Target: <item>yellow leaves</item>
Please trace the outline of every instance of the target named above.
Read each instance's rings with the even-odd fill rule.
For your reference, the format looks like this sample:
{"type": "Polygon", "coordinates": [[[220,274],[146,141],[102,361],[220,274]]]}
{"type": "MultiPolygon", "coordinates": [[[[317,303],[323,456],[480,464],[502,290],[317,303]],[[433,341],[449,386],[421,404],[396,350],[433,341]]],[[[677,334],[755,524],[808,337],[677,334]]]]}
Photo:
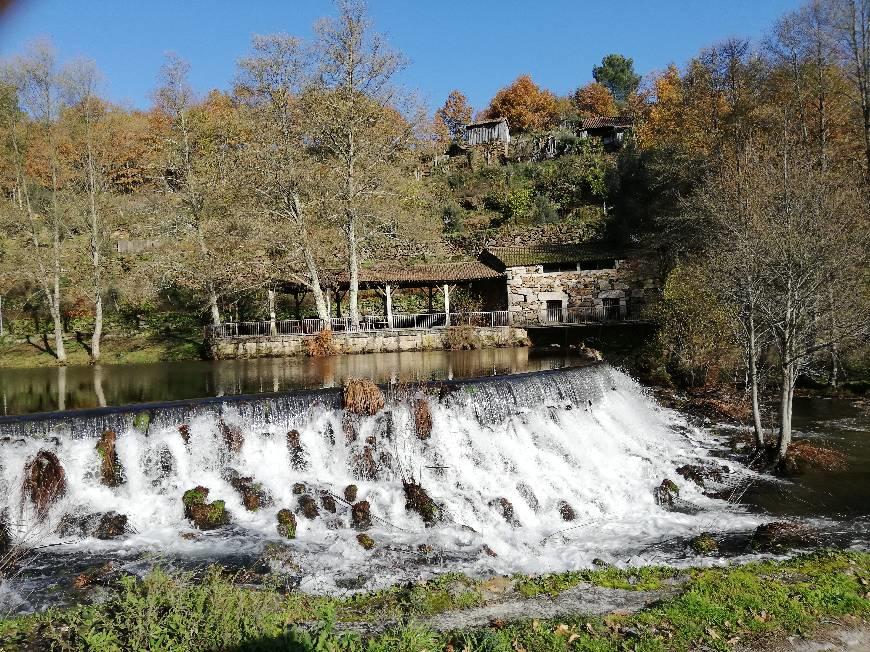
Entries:
{"type": "Polygon", "coordinates": [[[556,97],[552,92],[542,89],[535,84],[529,75],[522,75],[510,85],[498,91],[492,100],[486,113],[490,118],[501,117],[507,118],[511,130],[520,131],[530,131],[542,129],[551,125],[556,119],[558,106],[556,97]]]}

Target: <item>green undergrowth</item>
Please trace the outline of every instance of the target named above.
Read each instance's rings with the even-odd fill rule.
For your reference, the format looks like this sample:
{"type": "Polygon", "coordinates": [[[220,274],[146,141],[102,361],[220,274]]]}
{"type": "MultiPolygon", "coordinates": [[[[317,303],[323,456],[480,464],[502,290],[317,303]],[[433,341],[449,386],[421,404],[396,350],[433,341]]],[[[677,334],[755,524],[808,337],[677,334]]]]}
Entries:
{"type": "Polygon", "coordinates": [[[110,651],[131,650],[293,650],[317,652],[374,652],[390,650],[460,650],[493,652],[586,650],[599,652],[636,650],[646,652],[673,650],[758,648],[781,636],[809,634],[825,624],[862,622],[870,616],[870,554],[857,552],[822,552],[785,561],[680,571],[663,567],[620,569],[609,568],[536,577],[514,576],[511,600],[558,593],[584,582],[612,588],[657,589],[675,577],[683,580],[680,593],[633,615],[619,614],[588,618],[576,613],[556,620],[526,620],[510,623],[494,622],[488,627],[443,634],[421,624],[437,622],[437,614],[477,606],[499,599],[491,590],[494,584],[450,573],[430,581],[338,598],[292,593],[283,596],[276,584],[253,588],[240,585],[218,567],[198,576],[153,571],[143,580],[122,577],[113,595],[99,603],[0,622],[0,651],[41,649],[110,651]],[[365,622],[373,633],[368,636],[357,632],[365,622]],[[354,631],[348,631],[343,622],[358,623],[354,631]]]}

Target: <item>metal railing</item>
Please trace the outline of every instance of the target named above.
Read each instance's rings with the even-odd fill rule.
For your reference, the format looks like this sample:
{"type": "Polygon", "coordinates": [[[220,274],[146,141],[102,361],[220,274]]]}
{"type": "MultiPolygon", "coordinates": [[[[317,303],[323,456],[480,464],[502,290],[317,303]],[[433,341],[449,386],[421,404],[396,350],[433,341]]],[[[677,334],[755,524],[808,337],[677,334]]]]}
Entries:
{"type": "MultiPolygon", "coordinates": [[[[508,311],[487,312],[445,313],[420,313],[414,314],[396,313],[392,315],[392,325],[385,315],[375,315],[363,316],[357,325],[348,318],[333,318],[329,320],[331,330],[335,332],[372,332],[384,330],[425,330],[450,326],[505,327],[511,325],[508,311]]],[[[269,321],[243,322],[229,322],[216,326],[208,327],[208,335],[216,339],[251,337],[265,337],[287,335],[313,335],[325,329],[326,322],[318,318],[306,318],[293,320],[279,320],[273,323],[269,321]]]]}
{"type": "Polygon", "coordinates": [[[629,302],[621,305],[602,305],[571,308],[563,315],[560,323],[577,324],[610,322],[644,321],[643,305],[629,302]]]}

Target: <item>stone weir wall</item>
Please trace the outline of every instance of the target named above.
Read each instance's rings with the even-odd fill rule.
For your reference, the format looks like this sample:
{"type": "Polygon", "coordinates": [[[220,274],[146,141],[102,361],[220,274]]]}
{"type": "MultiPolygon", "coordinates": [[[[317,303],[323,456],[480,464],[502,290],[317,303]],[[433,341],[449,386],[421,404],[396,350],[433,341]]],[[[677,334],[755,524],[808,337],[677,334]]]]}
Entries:
{"type": "MultiPolygon", "coordinates": [[[[528,345],[527,333],[524,329],[512,327],[459,327],[422,330],[398,330],[352,333],[333,332],[333,342],[339,353],[368,353],[443,350],[457,348],[502,348],[528,345]]],[[[274,336],[256,336],[215,339],[210,344],[211,356],[215,359],[240,359],[308,355],[307,343],[313,336],[295,335],[278,335],[274,336]]]]}

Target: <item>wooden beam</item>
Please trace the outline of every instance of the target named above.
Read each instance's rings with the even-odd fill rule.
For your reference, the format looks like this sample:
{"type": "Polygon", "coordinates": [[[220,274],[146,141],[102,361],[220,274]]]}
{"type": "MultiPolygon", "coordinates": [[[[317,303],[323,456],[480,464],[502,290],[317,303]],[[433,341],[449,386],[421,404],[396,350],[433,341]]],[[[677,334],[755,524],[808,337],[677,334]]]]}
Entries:
{"type": "Polygon", "coordinates": [[[392,300],[391,285],[386,283],[385,288],[386,312],[388,328],[393,328],[393,321],[392,300]]]}

